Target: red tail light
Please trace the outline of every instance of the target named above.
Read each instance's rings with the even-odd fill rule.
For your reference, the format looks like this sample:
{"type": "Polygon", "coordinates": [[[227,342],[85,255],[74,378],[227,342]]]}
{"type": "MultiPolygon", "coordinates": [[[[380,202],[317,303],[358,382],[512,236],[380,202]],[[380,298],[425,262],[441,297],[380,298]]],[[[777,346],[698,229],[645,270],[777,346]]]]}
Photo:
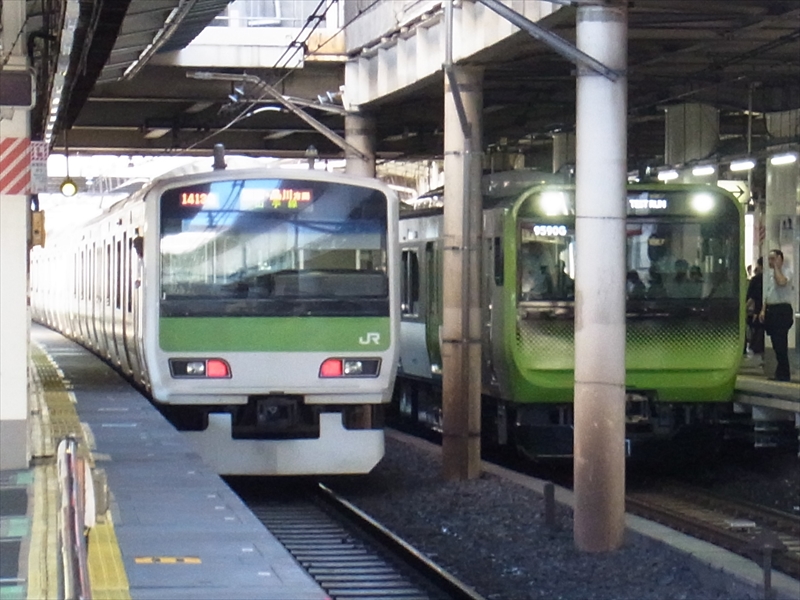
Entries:
{"type": "Polygon", "coordinates": [[[206,376],[210,378],[225,378],[230,377],[230,373],[228,365],[225,361],[218,359],[208,359],[206,365],[206,376]]]}
{"type": "Polygon", "coordinates": [[[343,373],[343,361],[340,359],[335,359],[331,358],[324,361],[320,368],[320,377],[341,377],[343,373]]]}

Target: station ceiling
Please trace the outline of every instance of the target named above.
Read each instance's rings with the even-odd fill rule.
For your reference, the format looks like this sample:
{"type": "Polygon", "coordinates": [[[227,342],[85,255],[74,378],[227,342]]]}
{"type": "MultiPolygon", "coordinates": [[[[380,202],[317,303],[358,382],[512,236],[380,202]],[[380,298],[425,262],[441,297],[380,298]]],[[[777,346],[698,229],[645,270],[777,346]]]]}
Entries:
{"type": "MultiPolygon", "coordinates": [[[[69,129],[69,149],[95,153],[208,154],[215,143],[223,143],[230,153],[278,156],[302,156],[312,143],[323,156],[340,156],[339,149],[291,113],[276,109],[274,101],[251,104],[261,93],[251,87],[234,102],[231,82],[188,79],[187,68],[160,66],[140,59],[155,34],[164,29],[165,45],[159,50],[182,48],[227,4],[227,0],[199,0],[166,32],[164,18],[182,4],[179,0],[80,0],[95,7],[95,22],[82,24],[87,33],[94,27],[80,76],[72,76],[73,93],[58,126],[69,129]],[[242,119],[246,109],[273,107],[242,119]],[[132,78],[121,78],[128,69],[136,71],[132,78]]],[[[789,140],[775,140],[767,130],[762,114],[800,108],[800,4],[795,0],[635,0],[629,4],[629,165],[657,162],[664,152],[664,108],[671,104],[699,101],[720,109],[721,154],[735,154],[746,150],[748,111],[752,110],[752,144],[755,149],[789,140]]],[[[553,133],[573,130],[575,117],[575,66],[522,31],[502,44],[471,57],[470,63],[484,68],[484,134],[486,146],[500,151],[530,153],[547,144],[553,133]]],[[[367,107],[378,119],[378,157],[412,159],[440,157],[443,149],[443,78],[441,73],[367,107]]],[[[293,71],[248,70],[288,95],[313,100],[344,83],[343,63],[307,61],[304,68],[293,71]]],[[[575,42],[575,7],[565,6],[541,23],[560,36],[575,42]]],[[[343,136],[343,116],[310,108],[309,113],[343,136]]],[[[55,152],[64,147],[63,130],[55,139],[55,152]]]]}

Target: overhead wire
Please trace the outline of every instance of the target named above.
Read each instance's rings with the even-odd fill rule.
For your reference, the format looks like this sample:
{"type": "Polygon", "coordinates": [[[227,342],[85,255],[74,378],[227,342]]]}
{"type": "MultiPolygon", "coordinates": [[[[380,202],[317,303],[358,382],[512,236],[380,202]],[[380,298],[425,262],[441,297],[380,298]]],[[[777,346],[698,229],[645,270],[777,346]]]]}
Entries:
{"type": "MultiPolygon", "coordinates": [[[[179,154],[195,148],[213,138],[249,116],[251,111],[263,100],[268,96],[269,92],[264,92],[261,96],[250,102],[247,107],[240,112],[225,125],[194,143],[184,148],[176,149],[175,152],[179,154]]],[[[373,0],[372,2],[347,21],[317,47],[313,52],[309,52],[307,56],[312,56],[338,36],[349,26],[382,0],[373,0]]],[[[334,0],[334,2],[327,5],[324,12],[308,34],[310,36],[319,25],[329,9],[340,0],[334,0]]],[[[292,74],[294,69],[290,69],[271,86],[276,88],[292,74]]],[[[296,42],[303,30],[302,29],[276,62],[276,65],[296,42]]],[[[321,0],[312,16],[321,5],[326,3],[326,0],[321,0]]],[[[306,20],[307,24],[311,17],[306,20]]]]}

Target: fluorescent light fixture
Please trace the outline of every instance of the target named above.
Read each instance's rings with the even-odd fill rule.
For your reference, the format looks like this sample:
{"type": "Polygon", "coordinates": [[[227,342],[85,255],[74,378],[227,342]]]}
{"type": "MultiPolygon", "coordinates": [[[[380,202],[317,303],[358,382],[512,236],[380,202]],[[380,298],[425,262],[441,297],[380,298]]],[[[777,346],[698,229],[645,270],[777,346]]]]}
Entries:
{"type": "Polygon", "coordinates": [[[750,159],[744,159],[742,160],[732,161],[730,165],[730,170],[735,172],[752,170],[756,164],[754,160],[750,159]]]}
{"type": "Polygon", "coordinates": [[[144,133],[143,137],[146,139],[156,139],[162,137],[171,131],[171,128],[156,127],[148,128],[150,127],[144,129],[144,133]]]}
{"type": "Polygon", "coordinates": [[[716,169],[714,165],[700,165],[692,168],[692,176],[707,176],[715,174],[716,169]]]}
{"type": "Polygon", "coordinates": [[[791,164],[797,161],[797,153],[786,153],[773,156],[770,160],[770,164],[777,166],[791,164]]]}
{"type": "Polygon", "coordinates": [[[658,180],[665,182],[676,179],[680,176],[677,171],[673,169],[668,170],[660,171],[657,176],[658,180]]]}

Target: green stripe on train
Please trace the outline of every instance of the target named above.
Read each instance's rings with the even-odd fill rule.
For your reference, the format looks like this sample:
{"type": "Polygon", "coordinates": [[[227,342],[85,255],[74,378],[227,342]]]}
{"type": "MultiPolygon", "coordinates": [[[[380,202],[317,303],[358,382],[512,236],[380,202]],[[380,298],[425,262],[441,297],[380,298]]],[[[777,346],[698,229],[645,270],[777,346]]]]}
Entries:
{"type": "Polygon", "coordinates": [[[390,347],[390,319],[385,317],[176,317],[159,319],[159,342],[162,350],[168,352],[215,352],[238,351],[295,352],[321,351],[328,352],[382,351],[390,347]]]}

